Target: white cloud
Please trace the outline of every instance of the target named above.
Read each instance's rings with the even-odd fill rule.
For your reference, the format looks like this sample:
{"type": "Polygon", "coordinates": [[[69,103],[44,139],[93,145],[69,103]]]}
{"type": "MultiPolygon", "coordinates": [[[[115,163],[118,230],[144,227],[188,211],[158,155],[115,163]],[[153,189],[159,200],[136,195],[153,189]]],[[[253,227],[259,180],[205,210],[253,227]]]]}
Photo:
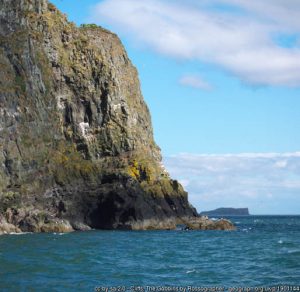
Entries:
{"type": "Polygon", "coordinates": [[[246,0],[220,0],[220,2],[232,4],[236,5],[243,8],[264,18],[270,20],[274,22],[278,25],[278,30],[293,30],[300,31],[300,23],[299,19],[300,9],[299,0],[276,0],[268,1],[254,0],[250,1],[246,0]]]}
{"type": "Polygon", "coordinates": [[[117,32],[126,33],[139,42],[147,45],[158,52],[175,58],[196,60],[215,64],[237,76],[247,83],[261,85],[277,85],[300,86],[300,47],[287,48],[279,46],[273,38],[277,35],[300,35],[300,2],[296,0],[277,0],[271,1],[249,0],[205,0],[200,2],[195,0],[180,1],[154,0],[141,1],[137,0],[105,0],[94,7],[93,11],[92,20],[101,23],[105,22],[111,25],[117,32]],[[230,5],[231,9],[217,9],[219,4],[230,5]],[[238,13],[232,7],[238,8],[238,13]]]}
{"type": "Polygon", "coordinates": [[[293,153],[252,153],[212,155],[181,154],[164,158],[164,162],[171,176],[183,182],[189,194],[191,202],[196,206],[198,210],[212,209],[223,206],[228,207],[249,207],[253,213],[277,213],[281,214],[286,213],[299,213],[298,206],[300,206],[300,152],[293,153]]]}
{"type": "Polygon", "coordinates": [[[210,84],[209,84],[200,77],[201,76],[195,75],[184,75],[179,79],[179,83],[184,86],[187,86],[192,87],[198,89],[207,90],[211,90],[212,88],[210,84]]]}

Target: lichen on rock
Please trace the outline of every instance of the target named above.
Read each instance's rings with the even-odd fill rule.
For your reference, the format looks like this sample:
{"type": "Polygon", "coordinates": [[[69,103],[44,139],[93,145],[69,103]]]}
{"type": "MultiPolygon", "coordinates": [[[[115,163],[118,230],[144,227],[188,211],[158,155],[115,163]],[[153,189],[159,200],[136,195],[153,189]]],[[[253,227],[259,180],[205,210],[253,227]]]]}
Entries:
{"type": "Polygon", "coordinates": [[[171,179],[161,164],[160,148],[154,142],[150,115],[141,93],[137,71],[130,61],[120,40],[116,35],[103,28],[89,25],[77,27],[72,23],[53,5],[46,0],[1,0],[0,5],[0,199],[1,228],[39,232],[64,231],[93,228],[112,229],[169,229],[176,218],[197,216],[196,210],[189,204],[187,194],[179,183],[171,179]],[[3,215],[8,213],[12,214],[9,220],[3,215]]]}

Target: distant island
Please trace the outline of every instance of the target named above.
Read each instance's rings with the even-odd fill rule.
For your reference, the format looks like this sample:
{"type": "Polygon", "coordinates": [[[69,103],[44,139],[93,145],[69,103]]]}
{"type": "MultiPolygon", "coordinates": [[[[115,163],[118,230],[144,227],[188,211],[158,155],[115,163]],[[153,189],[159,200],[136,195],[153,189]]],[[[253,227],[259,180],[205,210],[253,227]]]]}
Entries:
{"type": "Polygon", "coordinates": [[[249,212],[248,208],[217,208],[217,209],[209,211],[204,211],[200,213],[200,215],[213,216],[238,216],[236,215],[242,216],[246,216],[250,215],[249,212]]]}

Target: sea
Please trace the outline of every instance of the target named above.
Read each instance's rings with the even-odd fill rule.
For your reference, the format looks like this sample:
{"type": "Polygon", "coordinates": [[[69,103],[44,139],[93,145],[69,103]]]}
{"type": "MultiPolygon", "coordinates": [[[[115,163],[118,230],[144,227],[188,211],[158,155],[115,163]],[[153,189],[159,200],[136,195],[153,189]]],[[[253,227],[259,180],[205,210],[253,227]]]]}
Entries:
{"type": "Polygon", "coordinates": [[[300,216],[236,216],[228,217],[237,227],[237,231],[185,231],[180,229],[172,231],[104,231],[94,230],[85,232],[38,234],[16,234],[0,236],[0,291],[68,291],[137,292],[209,292],[228,291],[232,292],[251,291],[259,292],[290,291],[300,291],[300,216]]]}

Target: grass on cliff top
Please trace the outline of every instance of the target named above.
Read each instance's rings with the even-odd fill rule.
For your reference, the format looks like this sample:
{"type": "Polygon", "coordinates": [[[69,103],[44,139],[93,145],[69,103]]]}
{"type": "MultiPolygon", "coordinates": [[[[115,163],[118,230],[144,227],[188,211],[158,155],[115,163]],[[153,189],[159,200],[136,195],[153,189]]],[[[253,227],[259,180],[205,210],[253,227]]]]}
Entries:
{"type": "Polygon", "coordinates": [[[101,27],[95,24],[82,24],[81,23],[80,28],[82,28],[97,29],[101,27]]]}
{"type": "Polygon", "coordinates": [[[82,29],[94,29],[92,30],[100,29],[100,30],[109,34],[117,36],[116,35],[116,34],[105,28],[96,24],[92,24],[94,23],[90,24],[81,24],[79,28],[82,29]]]}

